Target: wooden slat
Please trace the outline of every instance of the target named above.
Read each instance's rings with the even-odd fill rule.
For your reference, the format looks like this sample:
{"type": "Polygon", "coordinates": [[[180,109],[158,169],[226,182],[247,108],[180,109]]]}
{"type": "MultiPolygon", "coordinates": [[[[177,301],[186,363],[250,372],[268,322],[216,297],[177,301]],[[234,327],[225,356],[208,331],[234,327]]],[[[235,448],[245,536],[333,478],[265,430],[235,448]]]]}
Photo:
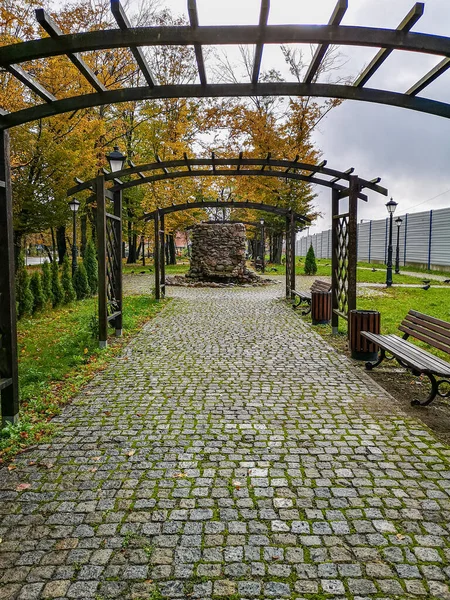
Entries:
{"type": "Polygon", "coordinates": [[[408,314],[418,318],[423,319],[423,320],[440,326],[441,327],[450,331],[450,323],[446,321],[438,319],[429,315],[424,314],[414,310],[410,310],[408,314]]]}
{"type": "Polygon", "coordinates": [[[112,320],[115,320],[119,315],[120,317],[121,313],[120,311],[116,311],[107,317],[108,322],[112,320]]]}
{"type": "Polygon", "coordinates": [[[430,336],[426,329],[422,331],[418,328],[413,329],[400,325],[399,330],[412,336],[417,339],[445,352],[450,353],[450,348],[445,339],[442,343],[442,340],[438,339],[437,340],[430,336]]]}
{"type": "Polygon", "coordinates": [[[426,322],[418,318],[412,316],[408,316],[402,323],[401,325],[413,329],[418,328],[418,330],[425,330],[440,335],[443,339],[445,341],[450,344],[450,331],[432,323],[426,322]]]}
{"type": "Polygon", "coordinates": [[[419,371],[433,373],[444,376],[450,376],[450,364],[443,360],[416,346],[410,342],[395,335],[380,335],[367,332],[361,332],[361,335],[396,356],[411,367],[419,371]]]}

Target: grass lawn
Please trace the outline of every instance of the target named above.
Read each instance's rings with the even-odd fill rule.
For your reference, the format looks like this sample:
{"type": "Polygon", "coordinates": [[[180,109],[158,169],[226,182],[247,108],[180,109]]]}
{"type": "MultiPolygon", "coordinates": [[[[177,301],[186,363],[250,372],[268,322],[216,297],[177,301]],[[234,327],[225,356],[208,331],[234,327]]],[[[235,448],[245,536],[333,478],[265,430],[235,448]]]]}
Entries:
{"type": "MultiPolygon", "coordinates": [[[[128,264],[123,264],[123,274],[134,274],[143,272],[148,273],[154,273],[154,267],[152,259],[146,259],[146,267],[142,266],[142,263],[128,264]]],[[[190,266],[189,261],[184,260],[179,262],[175,265],[166,265],[166,274],[183,274],[188,271],[190,266]]]]}
{"type": "Polygon", "coordinates": [[[104,350],[98,350],[96,313],[97,307],[97,299],[93,298],[78,302],[19,321],[18,326],[19,361],[19,376],[21,407],[19,425],[5,427],[0,433],[0,460],[10,457],[27,446],[44,439],[55,429],[51,420],[60,410],[97,371],[104,369],[114,356],[118,354],[127,338],[138,331],[144,322],[155,316],[162,308],[166,301],[158,303],[149,296],[132,296],[124,298],[123,338],[110,338],[110,346],[104,350]]]}

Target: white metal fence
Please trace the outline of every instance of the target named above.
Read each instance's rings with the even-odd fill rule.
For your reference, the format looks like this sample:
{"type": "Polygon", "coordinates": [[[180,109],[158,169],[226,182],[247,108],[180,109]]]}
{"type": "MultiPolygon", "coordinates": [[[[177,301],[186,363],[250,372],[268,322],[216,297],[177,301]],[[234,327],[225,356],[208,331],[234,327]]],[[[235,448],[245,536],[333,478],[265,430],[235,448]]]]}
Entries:
{"type": "MultiPolygon", "coordinates": [[[[450,267],[450,208],[444,208],[430,211],[401,215],[403,221],[400,227],[399,237],[400,265],[420,265],[429,268],[450,267]]],[[[358,260],[365,262],[386,262],[387,254],[389,218],[381,220],[362,222],[358,224],[358,260]]],[[[331,259],[331,229],[317,234],[304,236],[296,241],[296,256],[305,256],[310,245],[312,244],[316,257],[331,259]]],[[[394,261],[397,245],[397,228],[394,218],[393,237],[393,249],[394,261]]]]}

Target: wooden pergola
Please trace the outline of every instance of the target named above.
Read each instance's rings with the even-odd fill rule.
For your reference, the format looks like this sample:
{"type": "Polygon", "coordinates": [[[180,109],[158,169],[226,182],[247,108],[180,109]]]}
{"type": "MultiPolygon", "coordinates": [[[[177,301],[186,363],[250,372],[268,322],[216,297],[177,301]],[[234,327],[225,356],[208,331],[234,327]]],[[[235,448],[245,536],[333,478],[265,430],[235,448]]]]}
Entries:
{"type": "MultiPolygon", "coordinates": [[[[262,0],[259,24],[254,26],[200,26],[195,0],[188,0],[189,27],[131,27],[119,0],[111,0],[111,8],[119,27],[115,29],[64,35],[48,14],[42,8],[36,11],[37,20],[50,37],[0,47],[0,65],[28,89],[28,108],[8,113],[0,107],[0,334],[2,358],[0,376],[2,421],[15,421],[18,417],[17,346],[14,277],[12,206],[8,128],[54,115],[101,105],[148,99],[269,96],[302,96],[347,99],[395,106],[446,118],[450,118],[450,103],[419,96],[428,86],[450,68],[450,37],[410,32],[424,11],[424,3],[416,3],[396,29],[388,29],[354,26],[344,26],[340,24],[347,8],[347,0],[339,0],[329,22],[324,25],[268,25],[269,0],[262,0]],[[440,57],[440,62],[403,93],[367,87],[367,82],[395,49],[440,57]],[[302,82],[260,82],[259,76],[265,44],[305,44],[317,44],[317,50],[302,82]],[[194,46],[200,83],[180,85],[160,85],[151,71],[142,48],[148,46],[194,46]],[[231,44],[255,45],[255,53],[251,79],[247,82],[228,84],[211,83],[207,81],[203,47],[231,44]],[[108,90],[82,57],[82,52],[128,47],[147,83],[143,86],[108,90]],[[57,98],[20,65],[52,56],[66,56],[92,86],[92,92],[68,98],[57,98]],[[366,69],[351,84],[317,83],[317,72],[330,45],[373,47],[378,51],[366,69]]],[[[342,225],[334,227],[334,249],[338,248],[340,237],[345,239],[353,228],[352,208],[346,218],[338,216],[340,192],[333,188],[333,221],[342,225]]],[[[360,193],[360,181],[354,174],[349,181],[350,207],[354,206],[360,193]]],[[[356,252],[350,235],[340,258],[344,262],[356,252]]],[[[340,274],[333,271],[334,282],[346,273],[345,269],[340,274]]]]}

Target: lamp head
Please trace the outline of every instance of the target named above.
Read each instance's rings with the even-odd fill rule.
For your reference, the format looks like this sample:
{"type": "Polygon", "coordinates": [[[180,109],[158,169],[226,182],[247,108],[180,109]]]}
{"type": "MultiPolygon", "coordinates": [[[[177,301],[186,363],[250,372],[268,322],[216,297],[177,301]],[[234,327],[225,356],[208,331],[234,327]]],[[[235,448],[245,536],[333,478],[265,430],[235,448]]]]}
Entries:
{"type": "Polygon", "coordinates": [[[75,213],[78,211],[80,204],[80,202],[75,198],[73,198],[68,204],[69,207],[72,212],[75,213]]]}
{"type": "Polygon", "coordinates": [[[124,164],[126,160],[126,156],[121,153],[118,146],[115,146],[113,151],[105,156],[109,163],[111,172],[115,172],[120,171],[123,169],[124,164]]]}
{"type": "Polygon", "coordinates": [[[397,227],[400,227],[403,221],[404,220],[400,218],[402,217],[398,217],[395,221],[397,225],[397,227]]]}
{"type": "Polygon", "coordinates": [[[394,214],[395,211],[397,206],[397,203],[391,198],[389,202],[385,204],[389,214],[394,214]]]}

